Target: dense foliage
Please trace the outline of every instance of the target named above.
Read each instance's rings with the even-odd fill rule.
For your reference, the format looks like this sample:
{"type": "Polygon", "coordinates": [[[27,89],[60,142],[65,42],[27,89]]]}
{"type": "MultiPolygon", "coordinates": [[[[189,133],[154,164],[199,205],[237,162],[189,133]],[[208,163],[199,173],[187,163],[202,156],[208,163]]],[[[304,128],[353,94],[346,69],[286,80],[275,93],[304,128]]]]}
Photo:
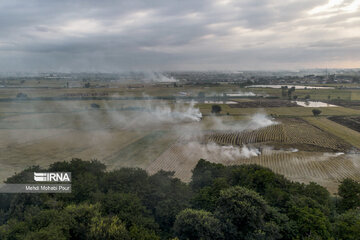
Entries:
{"type": "Polygon", "coordinates": [[[326,189],[314,183],[304,184],[292,182],[266,168],[255,165],[225,166],[200,160],[193,172],[192,182],[186,184],[173,177],[173,173],[161,171],[151,177],[143,169],[133,168],[125,168],[107,172],[104,165],[97,161],[86,162],[79,159],[74,159],[70,162],[56,162],[47,169],[32,167],[8,179],[8,183],[27,182],[28,177],[35,171],[43,170],[72,172],[72,194],[0,194],[0,239],[12,240],[21,239],[140,239],[313,239],[360,239],[360,183],[346,178],[339,188],[339,198],[332,197],[326,189]]]}

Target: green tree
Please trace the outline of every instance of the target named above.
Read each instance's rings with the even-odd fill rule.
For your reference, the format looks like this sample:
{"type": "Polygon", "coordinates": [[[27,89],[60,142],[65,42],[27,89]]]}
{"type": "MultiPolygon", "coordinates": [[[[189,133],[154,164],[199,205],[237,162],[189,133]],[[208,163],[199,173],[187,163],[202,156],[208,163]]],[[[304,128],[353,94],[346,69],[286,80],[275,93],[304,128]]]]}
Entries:
{"type": "Polygon", "coordinates": [[[211,113],[218,114],[222,111],[222,109],[220,105],[212,105],[211,113]]]}
{"type": "Polygon", "coordinates": [[[327,208],[330,204],[330,194],[327,190],[327,189],[314,182],[311,182],[307,185],[305,185],[303,192],[304,195],[307,196],[316,201],[320,204],[325,207],[326,206],[327,208]]]}
{"type": "Polygon", "coordinates": [[[338,192],[339,196],[342,198],[340,202],[340,209],[344,211],[350,209],[360,207],[360,183],[356,181],[349,178],[345,178],[342,182],[339,187],[338,192]]]}
{"type": "Polygon", "coordinates": [[[235,186],[222,191],[217,202],[217,208],[214,214],[222,221],[224,228],[225,239],[277,239],[281,237],[280,233],[280,229],[275,222],[267,221],[269,211],[269,207],[265,200],[256,192],[240,186],[235,186]]]}
{"type": "Polygon", "coordinates": [[[290,219],[295,222],[296,228],[296,234],[298,238],[303,239],[309,238],[312,239],[329,239],[330,235],[330,222],[326,216],[320,208],[319,204],[315,201],[309,198],[305,197],[300,197],[300,198],[293,196],[294,201],[292,201],[287,213],[290,219]]]}
{"type": "Polygon", "coordinates": [[[225,239],[221,230],[221,225],[220,221],[216,218],[209,212],[203,210],[185,209],[178,214],[174,225],[174,230],[176,235],[179,239],[190,240],[223,239],[225,239]]]}
{"type": "Polygon", "coordinates": [[[119,218],[117,216],[107,217],[95,216],[97,217],[92,218],[91,223],[90,230],[88,236],[89,236],[89,240],[101,240],[105,239],[110,240],[116,240],[120,239],[127,240],[131,240],[130,235],[126,228],[125,224],[121,222],[119,218]]]}
{"type": "Polygon", "coordinates": [[[229,187],[229,185],[225,178],[215,178],[211,186],[207,186],[199,190],[199,191],[196,195],[192,201],[192,203],[194,207],[203,209],[209,211],[213,211],[216,209],[217,203],[216,203],[218,198],[220,194],[220,191],[229,187]]]}
{"type": "Polygon", "coordinates": [[[320,115],[322,111],[319,109],[312,109],[312,112],[315,117],[320,115]]]}
{"type": "Polygon", "coordinates": [[[150,212],[143,206],[141,201],[135,194],[115,193],[111,192],[106,194],[102,195],[100,202],[101,202],[101,209],[103,214],[108,215],[116,215],[126,224],[128,228],[133,225],[137,225],[142,226],[153,229],[157,229],[157,225],[154,220],[151,216],[150,212]]]}
{"type": "Polygon", "coordinates": [[[182,210],[190,207],[190,199],[192,198],[192,194],[191,190],[188,185],[185,184],[178,179],[173,177],[174,172],[159,171],[159,172],[149,177],[149,183],[150,185],[148,194],[144,197],[143,201],[147,203],[147,208],[153,212],[155,219],[159,224],[161,229],[165,230],[165,232],[172,228],[176,218],[176,215],[182,210]]]}
{"type": "Polygon", "coordinates": [[[153,230],[147,229],[141,226],[140,226],[135,225],[131,226],[129,230],[130,236],[132,240],[160,240],[160,238],[153,230]]]}
{"type": "Polygon", "coordinates": [[[351,240],[358,240],[360,236],[360,209],[356,209],[352,210],[349,210],[341,215],[340,215],[335,218],[334,225],[334,232],[336,239],[351,240]]]}

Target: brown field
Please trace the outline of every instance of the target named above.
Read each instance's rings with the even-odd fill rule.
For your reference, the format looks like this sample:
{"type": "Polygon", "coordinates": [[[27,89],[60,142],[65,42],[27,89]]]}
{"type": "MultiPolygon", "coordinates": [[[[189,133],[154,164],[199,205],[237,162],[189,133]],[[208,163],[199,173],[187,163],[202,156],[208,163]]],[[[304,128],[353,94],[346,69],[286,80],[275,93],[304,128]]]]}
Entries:
{"type": "Polygon", "coordinates": [[[214,132],[207,135],[207,141],[212,141],[222,145],[236,145],[241,146],[245,144],[270,144],[277,147],[292,147],[307,151],[316,151],[345,152],[352,149],[351,145],[343,141],[339,138],[315,127],[300,119],[293,119],[282,119],[280,124],[269,126],[258,130],[238,132],[214,132]]]}
{"type": "MultiPolygon", "coordinates": [[[[80,158],[84,160],[97,159],[103,162],[111,169],[125,166],[145,168],[151,174],[161,169],[175,171],[175,176],[187,181],[191,180],[191,171],[200,158],[229,165],[255,163],[270,168],[292,180],[303,182],[315,181],[334,192],[338,183],[345,177],[349,177],[360,180],[360,154],[354,154],[360,146],[359,133],[347,127],[329,120],[324,116],[338,116],[358,119],[360,110],[343,107],[321,108],[323,117],[316,118],[312,117],[312,108],[282,106],[274,104],[278,101],[269,100],[260,111],[258,100],[241,99],[238,104],[245,104],[244,107],[233,108],[225,104],[220,104],[223,112],[215,119],[220,119],[224,124],[239,123],[246,120],[248,116],[261,111],[276,116],[278,124],[255,130],[235,131],[222,130],[215,127],[211,117],[204,117],[201,122],[151,123],[146,119],[132,118],[143,110],[135,109],[147,103],[141,100],[77,101],[34,101],[0,102],[0,182],[31,165],[47,166],[55,161],[67,161],[73,158],[80,158]],[[230,144],[240,149],[244,145],[258,149],[262,155],[249,157],[240,156],[231,157],[221,152],[209,152],[205,147],[211,143],[217,143],[217,150],[230,144]],[[95,110],[89,106],[94,102],[101,107],[95,110]],[[188,132],[198,135],[187,139],[188,132]],[[125,120],[120,116],[128,116],[125,120]]],[[[195,96],[201,91],[213,91],[206,88],[184,88],[163,90],[167,87],[157,87],[149,86],[145,92],[154,95],[168,96],[184,90],[195,96]]],[[[144,90],[132,89],[129,94],[127,88],[111,90],[114,94],[127,94],[139,96],[144,90]]],[[[27,89],[27,94],[46,96],[57,90],[27,89]]],[[[197,104],[203,114],[210,114],[212,104],[197,104]]],[[[1,97],[16,95],[16,90],[10,89],[0,92],[1,97]]],[[[62,89],[57,94],[76,91],[62,89]]],[[[165,101],[155,100],[151,104],[161,104],[165,101]]],[[[214,91],[224,91],[225,87],[218,87],[214,91]]],[[[167,106],[174,107],[174,102],[167,102],[167,106]]]]}
{"type": "Polygon", "coordinates": [[[147,172],[154,173],[161,169],[169,171],[175,171],[175,176],[185,181],[191,181],[191,171],[195,166],[198,159],[203,158],[211,162],[220,163],[227,165],[250,164],[257,164],[272,169],[274,172],[285,175],[290,180],[308,183],[314,181],[327,188],[332,192],[336,192],[339,182],[344,178],[349,177],[353,179],[360,180],[360,157],[357,155],[341,155],[318,152],[311,152],[301,151],[297,152],[281,151],[277,151],[271,150],[267,152],[265,151],[259,156],[249,158],[227,159],[223,157],[202,151],[196,151],[189,145],[177,143],[173,145],[166,151],[155,161],[147,168],[147,172]]]}

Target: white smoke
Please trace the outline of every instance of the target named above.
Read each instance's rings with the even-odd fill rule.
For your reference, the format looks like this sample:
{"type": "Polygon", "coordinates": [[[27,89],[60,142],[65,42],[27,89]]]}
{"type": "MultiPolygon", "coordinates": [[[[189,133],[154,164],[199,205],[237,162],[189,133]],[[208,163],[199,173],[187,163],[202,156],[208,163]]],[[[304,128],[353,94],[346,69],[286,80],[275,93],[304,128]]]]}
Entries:
{"type": "Polygon", "coordinates": [[[202,116],[202,114],[199,109],[194,107],[195,103],[195,102],[191,101],[189,105],[180,104],[176,103],[174,109],[173,109],[168,105],[151,105],[151,104],[147,106],[146,110],[149,114],[150,117],[152,117],[157,120],[163,122],[190,122],[194,121],[197,122],[201,120],[202,116]]]}
{"type": "Polygon", "coordinates": [[[236,131],[238,132],[248,130],[254,130],[262,128],[273,125],[278,124],[279,123],[275,121],[270,117],[263,113],[257,113],[253,115],[248,119],[240,121],[232,122],[225,122],[223,118],[214,116],[210,118],[212,123],[212,129],[216,130],[229,131],[236,131]]]}
{"type": "Polygon", "coordinates": [[[324,153],[323,156],[326,157],[336,157],[346,154],[343,152],[337,152],[335,153],[324,153]]]}
{"type": "Polygon", "coordinates": [[[247,158],[259,156],[261,153],[259,149],[251,147],[244,145],[241,147],[242,148],[229,145],[227,146],[221,146],[215,143],[201,144],[198,142],[193,141],[186,144],[185,149],[188,149],[185,151],[194,152],[200,154],[202,158],[209,159],[217,159],[230,160],[234,160],[242,158],[247,158]]]}
{"type": "Polygon", "coordinates": [[[182,123],[198,122],[202,119],[202,114],[199,109],[195,107],[195,102],[190,102],[189,104],[181,103],[175,103],[174,106],[162,101],[149,100],[145,101],[142,101],[131,106],[130,110],[112,110],[106,106],[107,113],[111,118],[114,125],[120,125],[124,128],[132,128],[143,127],[150,128],[154,126],[161,126],[161,124],[182,123]]]}
{"type": "Polygon", "coordinates": [[[163,74],[159,72],[145,72],[144,75],[144,82],[154,82],[167,83],[171,83],[178,82],[178,80],[173,77],[172,76],[168,77],[163,74]]]}
{"type": "Polygon", "coordinates": [[[240,91],[236,93],[226,93],[226,96],[231,97],[235,97],[250,96],[256,96],[256,94],[252,92],[242,92],[240,91]]]}

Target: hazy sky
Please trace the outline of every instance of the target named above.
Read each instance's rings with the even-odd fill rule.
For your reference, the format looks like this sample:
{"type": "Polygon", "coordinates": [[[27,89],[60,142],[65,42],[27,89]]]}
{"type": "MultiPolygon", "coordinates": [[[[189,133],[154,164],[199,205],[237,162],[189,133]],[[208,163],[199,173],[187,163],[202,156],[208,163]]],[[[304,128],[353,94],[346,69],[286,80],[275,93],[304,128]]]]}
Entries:
{"type": "Polygon", "coordinates": [[[138,70],[253,70],[341,67],[360,67],[360,0],[281,0],[145,0],[114,1],[46,0],[41,1],[29,0],[0,0],[0,72],[15,71],[115,71],[138,70]]]}

